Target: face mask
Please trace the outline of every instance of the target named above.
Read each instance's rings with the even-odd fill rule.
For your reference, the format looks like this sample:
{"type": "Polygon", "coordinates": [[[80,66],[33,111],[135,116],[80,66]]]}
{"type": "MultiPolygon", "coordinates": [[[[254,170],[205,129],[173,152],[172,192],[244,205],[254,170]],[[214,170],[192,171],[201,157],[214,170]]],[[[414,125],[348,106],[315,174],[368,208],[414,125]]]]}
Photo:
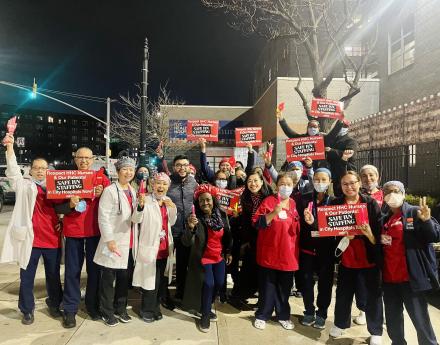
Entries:
{"type": "Polygon", "coordinates": [[[46,187],[46,180],[37,180],[33,178],[32,177],[32,181],[36,184],[43,188],[44,190],[46,187]]]}
{"type": "Polygon", "coordinates": [[[343,237],[339,243],[335,251],[335,256],[338,257],[347,249],[350,243],[350,241],[347,237],[343,237]]]}
{"type": "Polygon", "coordinates": [[[348,128],[344,127],[342,128],[341,128],[338,134],[338,136],[345,136],[348,132],[348,128]]]}
{"type": "Polygon", "coordinates": [[[321,193],[325,192],[328,188],[330,186],[326,183],[314,183],[314,190],[315,188],[316,192],[321,193]]]}
{"type": "Polygon", "coordinates": [[[378,183],[376,182],[374,183],[373,183],[369,185],[367,184],[363,185],[363,188],[368,191],[371,191],[378,187],[378,183]]]}
{"type": "Polygon", "coordinates": [[[319,133],[319,129],[314,127],[310,127],[309,129],[308,127],[307,133],[308,131],[308,135],[313,136],[317,135],[319,133]]]}
{"type": "Polygon", "coordinates": [[[295,177],[296,176],[297,179],[300,179],[302,175],[302,171],[300,170],[293,170],[292,173],[295,177]]]}
{"type": "Polygon", "coordinates": [[[218,188],[226,189],[228,182],[225,180],[216,180],[215,183],[218,188]]]}
{"type": "Polygon", "coordinates": [[[394,192],[385,196],[384,201],[392,208],[396,209],[401,207],[404,201],[404,195],[400,193],[394,193],[394,192]]]}
{"type": "Polygon", "coordinates": [[[148,173],[146,172],[138,172],[136,176],[137,180],[146,180],[148,177],[148,173]]]}
{"type": "Polygon", "coordinates": [[[280,186],[279,188],[279,192],[280,196],[283,200],[289,198],[293,190],[293,188],[292,187],[284,186],[280,186]]]}

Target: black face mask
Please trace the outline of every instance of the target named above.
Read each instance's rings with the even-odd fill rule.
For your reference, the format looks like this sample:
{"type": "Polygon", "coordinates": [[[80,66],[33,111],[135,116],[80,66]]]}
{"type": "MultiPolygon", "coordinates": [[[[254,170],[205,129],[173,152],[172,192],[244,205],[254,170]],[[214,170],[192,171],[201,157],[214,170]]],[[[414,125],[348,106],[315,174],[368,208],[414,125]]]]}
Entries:
{"type": "Polygon", "coordinates": [[[149,176],[147,172],[139,172],[138,174],[137,172],[136,178],[138,181],[143,180],[147,180],[147,179],[149,176]]]}
{"type": "Polygon", "coordinates": [[[240,178],[238,178],[237,181],[237,183],[236,183],[238,187],[244,186],[245,184],[245,180],[240,178]]]}

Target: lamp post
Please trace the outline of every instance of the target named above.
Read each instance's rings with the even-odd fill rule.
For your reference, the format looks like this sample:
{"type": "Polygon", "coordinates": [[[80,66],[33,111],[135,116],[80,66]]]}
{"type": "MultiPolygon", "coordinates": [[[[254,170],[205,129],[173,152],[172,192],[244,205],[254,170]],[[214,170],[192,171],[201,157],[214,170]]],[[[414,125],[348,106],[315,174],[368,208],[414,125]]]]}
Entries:
{"type": "MultiPolygon", "coordinates": [[[[34,85],[32,89],[32,93],[36,95],[40,95],[74,109],[94,119],[100,123],[104,124],[106,127],[106,133],[105,137],[106,141],[106,154],[105,152],[106,160],[106,165],[107,171],[109,171],[110,163],[110,159],[109,155],[110,151],[110,104],[112,100],[109,98],[106,99],[107,107],[106,122],[93,115],[77,107],[66,102],[40,92],[36,88],[36,84],[34,80],[34,85]]],[[[13,83],[5,81],[0,81],[0,84],[20,89],[24,90],[29,91],[29,88],[13,83]]]]}
{"type": "Polygon", "coordinates": [[[147,162],[146,161],[146,127],[148,107],[147,86],[148,88],[148,67],[149,53],[148,38],[145,38],[144,53],[143,60],[142,77],[143,75],[142,86],[141,106],[140,123],[140,136],[139,159],[139,166],[145,166],[147,162]]]}

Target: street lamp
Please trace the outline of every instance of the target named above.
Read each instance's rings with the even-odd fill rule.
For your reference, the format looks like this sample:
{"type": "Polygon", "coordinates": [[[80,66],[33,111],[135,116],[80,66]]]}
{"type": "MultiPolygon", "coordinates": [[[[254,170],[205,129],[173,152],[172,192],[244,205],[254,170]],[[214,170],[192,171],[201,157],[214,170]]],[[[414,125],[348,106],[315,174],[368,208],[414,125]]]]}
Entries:
{"type": "MultiPolygon", "coordinates": [[[[110,155],[109,157],[110,151],[110,104],[112,100],[109,98],[106,99],[107,109],[106,118],[106,122],[97,117],[83,110],[64,101],[60,100],[56,98],[37,91],[37,85],[34,77],[34,82],[32,88],[32,97],[35,98],[37,94],[74,109],[94,119],[100,123],[104,124],[106,127],[106,132],[105,136],[106,142],[106,150],[105,154],[106,158],[106,166],[108,172],[110,168],[110,155]]],[[[0,81],[0,84],[20,89],[24,90],[29,91],[29,87],[27,87],[17,84],[5,81],[0,81]]]]}

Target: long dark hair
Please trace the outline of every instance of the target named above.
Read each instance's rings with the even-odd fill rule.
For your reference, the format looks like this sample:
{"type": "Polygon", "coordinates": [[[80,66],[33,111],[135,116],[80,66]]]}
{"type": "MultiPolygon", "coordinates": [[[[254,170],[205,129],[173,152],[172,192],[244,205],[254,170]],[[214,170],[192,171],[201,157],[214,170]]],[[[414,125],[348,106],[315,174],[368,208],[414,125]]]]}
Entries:
{"type": "Polygon", "coordinates": [[[260,190],[260,194],[261,193],[263,198],[264,198],[274,193],[271,187],[266,181],[262,173],[261,168],[254,168],[247,176],[246,178],[244,187],[245,187],[244,191],[241,197],[242,204],[246,203],[251,201],[251,196],[252,192],[248,189],[247,183],[251,175],[258,175],[259,177],[263,182],[263,184],[260,190]]]}

